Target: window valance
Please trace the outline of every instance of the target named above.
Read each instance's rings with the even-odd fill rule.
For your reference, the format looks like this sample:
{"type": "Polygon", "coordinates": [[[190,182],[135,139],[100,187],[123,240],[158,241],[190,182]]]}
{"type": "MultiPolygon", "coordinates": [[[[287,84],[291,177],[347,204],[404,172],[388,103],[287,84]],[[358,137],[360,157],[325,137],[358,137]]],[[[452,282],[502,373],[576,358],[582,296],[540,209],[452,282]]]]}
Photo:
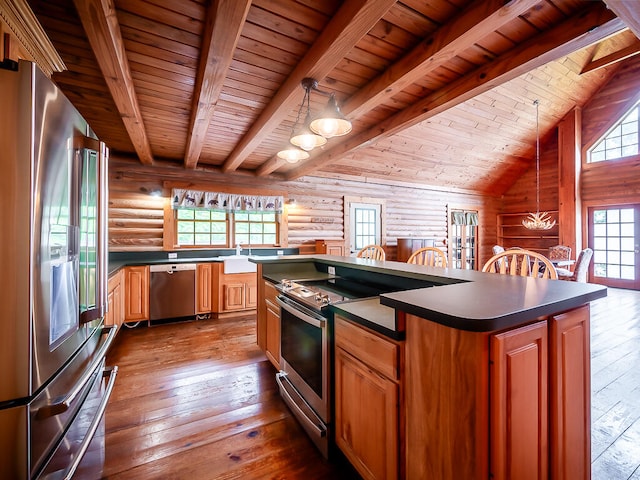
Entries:
{"type": "Polygon", "coordinates": [[[229,212],[274,212],[278,213],[282,212],[283,206],[283,196],[275,196],[247,195],[180,189],[174,188],[172,191],[172,208],[176,209],[183,208],[199,208],[229,212]]]}
{"type": "Polygon", "coordinates": [[[477,212],[453,211],[451,213],[451,223],[454,225],[471,225],[473,226],[478,225],[478,216],[477,212]]]}

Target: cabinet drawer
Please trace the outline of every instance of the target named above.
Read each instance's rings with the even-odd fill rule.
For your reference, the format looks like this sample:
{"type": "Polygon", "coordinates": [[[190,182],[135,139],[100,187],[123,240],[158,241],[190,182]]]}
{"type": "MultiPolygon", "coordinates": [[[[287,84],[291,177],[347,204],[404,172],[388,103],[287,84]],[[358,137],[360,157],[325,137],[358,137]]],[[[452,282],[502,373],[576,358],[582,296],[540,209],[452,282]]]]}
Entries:
{"type": "Polygon", "coordinates": [[[368,331],[352,323],[337,315],[335,318],[334,328],[336,345],[348,352],[356,358],[391,379],[395,380],[399,379],[399,369],[400,347],[391,341],[368,331]]]}
{"type": "Polygon", "coordinates": [[[278,292],[275,287],[271,282],[267,281],[265,281],[265,299],[269,302],[274,305],[277,305],[276,298],[278,296],[278,292]]]}

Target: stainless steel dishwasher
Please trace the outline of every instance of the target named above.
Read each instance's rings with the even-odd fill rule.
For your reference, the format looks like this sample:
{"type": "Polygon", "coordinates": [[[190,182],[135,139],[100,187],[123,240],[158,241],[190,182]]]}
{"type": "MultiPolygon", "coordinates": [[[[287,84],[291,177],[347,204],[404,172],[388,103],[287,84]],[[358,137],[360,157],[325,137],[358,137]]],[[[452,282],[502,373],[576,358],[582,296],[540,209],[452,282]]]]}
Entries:
{"type": "Polygon", "coordinates": [[[151,265],[150,270],[150,321],[164,319],[195,316],[195,280],[196,264],[166,264],[162,265],[151,265]]]}

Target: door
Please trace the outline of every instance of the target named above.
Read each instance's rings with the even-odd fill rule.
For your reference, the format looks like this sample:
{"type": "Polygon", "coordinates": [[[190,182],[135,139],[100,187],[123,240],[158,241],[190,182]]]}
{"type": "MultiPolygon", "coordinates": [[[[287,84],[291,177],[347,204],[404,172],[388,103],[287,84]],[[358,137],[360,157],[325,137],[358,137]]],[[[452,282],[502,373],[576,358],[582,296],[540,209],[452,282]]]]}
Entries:
{"type": "Polygon", "coordinates": [[[449,240],[450,250],[449,265],[451,268],[477,270],[478,246],[477,238],[478,234],[478,211],[472,211],[452,209],[451,214],[450,236],[449,240]]]}
{"type": "Polygon", "coordinates": [[[364,247],[372,244],[381,245],[381,204],[359,203],[354,202],[349,205],[350,213],[350,249],[351,253],[357,252],[364,247]]]}
{"type": "Polygon", "coordinates": [[[613,287],[632,289],[640,290],[640,272],[638,259],[640,238],[640,204],[631,205],[594,207],[589,208],[589,232],[588,245],[594,250],[593,261],[590,267],[589,281],[613,287]]]}

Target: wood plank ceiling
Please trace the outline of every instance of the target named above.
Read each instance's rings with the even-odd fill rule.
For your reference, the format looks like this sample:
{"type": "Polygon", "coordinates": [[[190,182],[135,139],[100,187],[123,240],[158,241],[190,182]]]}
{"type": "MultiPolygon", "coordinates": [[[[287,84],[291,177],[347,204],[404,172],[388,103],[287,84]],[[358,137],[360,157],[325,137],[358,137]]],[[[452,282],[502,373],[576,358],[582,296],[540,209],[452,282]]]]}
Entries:
{"type": "MultiPolygon", "coordinates": [[[[540,126],[543,139],[570,109],[582,105],[612,75],[621,59],[639,52],[637,13],[620,0],[479,0],[182,0],[33,0],[29,3],[69,69],[52,76],[117,157],[130,156],[145,164],[212,170],[231,175],[251,175],[288,180],[310,175],[340,178],[373,178],[401,184],[418,184],[500,195],[533,163],[535,138],[535,98],[540,101],[540,126]],[[288,142],[304,92],[299,82],[305,77],[317,78],[320,89],[335,92],[344,114],[353,122],[353,131],[344,137],[332,138],[305,161],[292,165],[275,156],[288,142]]],[[[311,110],[318,113],[328,101],[326,96],[311,92],[311,110]]]]}

